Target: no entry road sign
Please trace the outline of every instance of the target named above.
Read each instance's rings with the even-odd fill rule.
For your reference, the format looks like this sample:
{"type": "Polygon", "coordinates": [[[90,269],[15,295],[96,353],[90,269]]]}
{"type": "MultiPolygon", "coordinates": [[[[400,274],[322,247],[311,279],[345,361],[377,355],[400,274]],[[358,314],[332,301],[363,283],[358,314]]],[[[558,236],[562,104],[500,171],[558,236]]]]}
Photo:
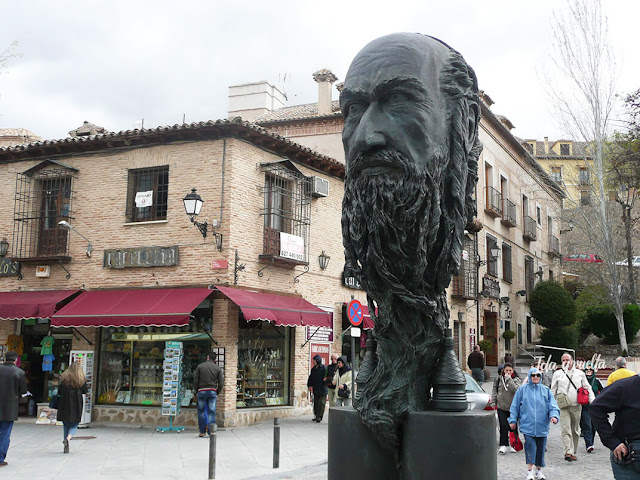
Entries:
{"type": "Polygon", "coordinates": [[[363,309],[361,303],[357,300],[351,300],[347,306],[347,315],[350,322],[353,326],[357,327],[361,325],[363,321],[363,309]]]}

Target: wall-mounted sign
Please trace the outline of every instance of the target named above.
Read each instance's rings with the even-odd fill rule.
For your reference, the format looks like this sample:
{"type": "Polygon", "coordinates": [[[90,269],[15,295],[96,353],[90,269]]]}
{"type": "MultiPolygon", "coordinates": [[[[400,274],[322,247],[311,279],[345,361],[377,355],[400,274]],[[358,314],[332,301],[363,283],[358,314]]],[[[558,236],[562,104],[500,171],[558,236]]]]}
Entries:
{"type": "Polygon", "coordinates": [[[476,329],[474,328],[469,328],[469,329],[470,349],[473,350],[473,349],[476,344],[476,329]]]}
{"type": "Polygon", "coordinates": [[[301,237],[280,232],[280,257],[288,258],[300,261],[304,261],[304,239],[301,237]]]}
{"type": "Polygon", "coordinates": [[[178,245],[166,247],[144,247],[121,249],[110,249],[104,251],[103,268],[114,268],[119,269],[123,268],[144,267],[172,266],[178,264],[178,245]]]}
{"type": "Polygon", "coordinates": [[[315,362],[312,358],[316,355],[320,355],[322,359],[322,363],[326,368],[330,363],[330,345],[322,343],[310,343],[310,370],[315,366],[315,362]]]}
{"type": "Polygon", "coordinates": [[[0,261],[0,276],[16,276],[20,274],[21,263],[13,261],[9,258],[2,258],[0,261]]]}
{"type": "Polygon", "coordinates": [[[483,290],[488,291],[488,297],[493,298],[500,298],[500,286],[499,281],[487,277],[483,277],[483,290]]]}
{"type": "Polygon", "coordinates": [[[343,285],[348,288],[354,289],[363,290],[362,286],[361,285],[357,280],[355,277],[344,277],[343,275],[343,285]]]}
{"type": "Polygon", "coordinates": [[[137,208],[149,207],[153,205],[153,191],[148,191],[144,192],[137,192],[135,198],[135,203],[137,208]]]}
{"type": "Polygon", "coordinates": [[[212,268],[213,270],[222,269],[228,269],[228,261],[226,260],[212,260],[212,268]]]}

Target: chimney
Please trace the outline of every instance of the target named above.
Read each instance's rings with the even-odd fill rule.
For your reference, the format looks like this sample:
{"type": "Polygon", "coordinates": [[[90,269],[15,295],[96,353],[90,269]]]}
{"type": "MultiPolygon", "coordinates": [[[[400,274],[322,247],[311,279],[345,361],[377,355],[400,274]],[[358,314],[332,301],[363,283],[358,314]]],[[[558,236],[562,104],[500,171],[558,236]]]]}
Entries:
{"type": "Polygon", "coordinates": [[[549,144],[548,137],[544,137],[544,145],[545,155],[548,155],[549,153],[549,144]]]}
{"type": "Polygon", "coordinates": [[[229,86],[229,103],[228,118],[242,117],[242,119],[250,121],[264,114],[278,109],[284,107],[286,100],[286,95],[277,88],[264,80],[259,82],[229,86]]]}
{"type": "Polygon", "coordinates": [[[332,113],[332,90],[331,92],[332,84],[338,79],[329,69],[323,69],[313,73],[313,78],[318,84],[318,115],[327,115],[332,113]]]}

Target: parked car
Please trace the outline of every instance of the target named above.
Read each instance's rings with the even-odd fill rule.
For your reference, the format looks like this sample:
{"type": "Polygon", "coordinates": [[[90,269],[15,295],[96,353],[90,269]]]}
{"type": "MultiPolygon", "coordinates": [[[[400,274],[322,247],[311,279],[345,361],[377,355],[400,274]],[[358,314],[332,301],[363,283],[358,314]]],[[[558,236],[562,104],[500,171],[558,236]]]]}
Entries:
{"type": "Polygon", "coordinates": [[[466,381],[465,391],[467,396],[468,408],[470,410],[495,410],[495,408],[490,405],[491,395],[485,392],[481,386],[474,380],[470,374],[464,372],[466,381]]]}
{"type": "Polygon", "coordinates": [[[563,258],[564,261],[570,261],[590,263],[602,263],[603,261],[601,257],[597,254],[583,253],[578,253],[576,254],[569,255],[563,258]]]}
{"type": "MultiPolygon", "coordinates": [[[[632,259],[632,266],[635,267],[640,267],[640,256],[633,256],[632,259]]],[[[617,265],[624,266],[628,266],[628,259],[624,259],[614,263],[617,265]]]]}

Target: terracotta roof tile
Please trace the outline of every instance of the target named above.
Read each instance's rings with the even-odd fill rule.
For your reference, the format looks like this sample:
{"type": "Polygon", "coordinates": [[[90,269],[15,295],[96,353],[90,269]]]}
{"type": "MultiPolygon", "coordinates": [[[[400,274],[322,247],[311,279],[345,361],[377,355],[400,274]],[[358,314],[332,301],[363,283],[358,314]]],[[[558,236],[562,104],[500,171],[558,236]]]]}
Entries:
{"type": "Polygon", "coordinates": [[[316,103],[307,104],[284,107],[264,114],[252,120],[254,122],[260,124],[291,121],[321,118],[333,117],[341,115],[340,106],[338,101],[332,101],[332,113],[327,115],[318,115],[318,104],[316,103]]]}

